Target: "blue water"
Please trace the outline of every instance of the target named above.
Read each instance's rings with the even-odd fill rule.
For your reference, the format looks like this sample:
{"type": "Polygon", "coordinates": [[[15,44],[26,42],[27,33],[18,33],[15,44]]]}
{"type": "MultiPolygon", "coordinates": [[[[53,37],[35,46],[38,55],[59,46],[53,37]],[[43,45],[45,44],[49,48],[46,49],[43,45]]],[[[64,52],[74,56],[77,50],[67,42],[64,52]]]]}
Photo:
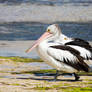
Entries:
{"type": "MultiPolygon", "coordinates": [[[[49,24],[38,23],[24,22],[25,23],[21,22],[19,23],[17,22],[15,23],[6,23],[0,24],[0,40],[18,41],[21,40],[19,41],[24,40],[35,40],[39,38],[45,31],[48,25],[51,25],[49,24]]],[[[85,40],[92,41],[92,23],[72,23],[66,22],[64,23],[58,23],[61,28],[63,33],[68,36],[71,37],[77,37],[85,40]]]]}
{"type": "MultiPolygon", "coordinates": [[[[4,23],[0,24],[0,40],[7,40],[11,41],[12,39],[12,41],[21,40],[36,40],[46,29],[49,24],[38,23],[26,22],[17,22],[13,23],[4,23]]],[[[68,36],[73,37],[77,37],[82,38],[82,39],[91,41],[92,39],[92,23],[71,23],[67,22],[63,23],[62,22],[57,24],[61,25],[60,26],[64,34],[66,34],[68,36]]],[[[24,3],[42,4],[43,5],[62,5],[66,4],[81,5],[92,5],[92,0],[0,0],[0,3],[12,4],[14,5],[24,3]]],[[[17,11],[19,11],[18,9],[17,11]]],[[[11,17],[12,19],[12,16],[11,17]]]]}
{"type": "Polygon", "coordinates": [[[87,5],[91,5],[92,4],[92,0],[0,0],[0,3],[12,4],[16,4],[27,3],[38,4],[51,5],[60,5],[67,4],[80,5],[81,4],[86,6],[87,5]]]}

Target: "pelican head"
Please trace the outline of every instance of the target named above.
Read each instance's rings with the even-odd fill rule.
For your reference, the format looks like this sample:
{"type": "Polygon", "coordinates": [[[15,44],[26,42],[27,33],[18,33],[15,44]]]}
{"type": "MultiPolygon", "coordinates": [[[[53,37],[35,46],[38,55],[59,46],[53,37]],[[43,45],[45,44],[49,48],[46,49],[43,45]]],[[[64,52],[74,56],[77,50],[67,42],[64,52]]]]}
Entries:
{"type": "Polygon", "coordinates": [[[29,52],[41,43],[43,40],[48,39],[54,39],[59,37],[61,32],[60,27],[59,28],[58,24],[53,24],[49,26],[48,27],[45,33],[36,41],[32,47],[25,51],[28,52],[29,52]]]}
{"type": "Polygon", "coordinates": [[[48,27],[46,31],[49,32],[54,35],[60,35],[61,31],[59,26],[57,25],[59,24],[53,24],[49,26],[48,27]]]}

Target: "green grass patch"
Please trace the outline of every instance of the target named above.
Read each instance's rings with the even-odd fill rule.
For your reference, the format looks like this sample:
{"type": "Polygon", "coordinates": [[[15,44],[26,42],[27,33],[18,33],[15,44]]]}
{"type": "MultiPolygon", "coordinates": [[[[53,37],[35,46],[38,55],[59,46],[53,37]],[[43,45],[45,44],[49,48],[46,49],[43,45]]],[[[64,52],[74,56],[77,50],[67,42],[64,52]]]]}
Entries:
{"type": "Polygon", "coordinates": [[[92,72],[79,72],[78,75],[81,76],[92,76],[92,72]]]}
{"type": "Polygon", "coordinates": [[[56,70],[54,69],[46,69],[48,70],[43,70],[33,71],[29,71],[18,73],[15,72],[11,74],[33,74],[46,73],[56,73],[56,70]]]}
{"type": "MultiPolygon", "coordinates": [[[[33,74],[37,73],[35,74],[39,73],[37,74],[42,73],[56,73],[56,69],[47,69],[43,70],[31,71],[21,72],[22,75],[23,73],[26,74],[26,73],[29,74],[33,74]]],[[[86,73],[88,72],[79,72],[78,75],[81,76],[92,76],[92,72],[86,73]]],[[[60,73],[62,77],[62,72],[60,72],[60,73]]],[[[20,73],[19,72],[19,74],[20,74],[20,73]]],[[[66,72],[66,74],[67,74],[67,73],[66,72]]]]}
{"type": "MultiPolygon", "coordinates": [[[[37,86],[32,89],[37,90],[54,90],[54,89],[59,91],[57,92],[92,92],[92,88],[90,87],[82,87],[84,88],[80,87],[70,87],[72,86],[64,87],[62,84],[61,82],[61,84],[53,85],[50,87],[37,85],[37,86]]],[[[70,83],[70,85],[71,85],[71,84],[70,83]]]]}
{"type": "Polygon", "coordinates": [[[6,59],[7,62],[7,59],[17,62],[44,62],[40,59],[33,59],[29,58],[17,57],[19,56],[15,57],[6,57],[0,56],[0,59],[6,59]]]}
{"type": "MultiPolygon", "coordinates": [[[[47,69],[45,70],[41,70],[28,72],[26,73],[56,73],[56,70],[54,69],[47,69]]],[[[81,76],[92,76],[92,72],[79,72],[78,75],[81,76]]],[[[59,73],[62,74],[62,72],[59,73]]],[[[66,72],[66,74],[67,74],[67,73],[66,72]]]]}
{"type": "Polygon", "coordinates": [[[86,87],[82,88],[78,87],[79,88],[75,87],[71,87],[67,88],[67,87],[63,89],[63,88],[60,89],[64,92],[92,92],[92,88],[90,87],[86,87]]]}
{"type": "Polygon", "coordinates": [[[33,89],[38,90],[48,90],[52,88],[50,87],[42,87],[36,86],[38,87],[34,87],[33,89]]]}
{"type": "Polygon", "coordinates": [[[15,83],[17,84],[12,84],[10,85],[16,86],[20,86],[22,85],[15,83]]]}
{"type": "MultiPolygon", "coordinates": [[[[39,90],[44,90],[55,89],[61,87],[62,87],[62,83],[60,84],[58,84],[50,86],[51,87],[47,86],[37,85],[37,86],[32,89],[39,90]]],[[[48,85],[49,85],[49,84],[48,83],[48,85]]]]}

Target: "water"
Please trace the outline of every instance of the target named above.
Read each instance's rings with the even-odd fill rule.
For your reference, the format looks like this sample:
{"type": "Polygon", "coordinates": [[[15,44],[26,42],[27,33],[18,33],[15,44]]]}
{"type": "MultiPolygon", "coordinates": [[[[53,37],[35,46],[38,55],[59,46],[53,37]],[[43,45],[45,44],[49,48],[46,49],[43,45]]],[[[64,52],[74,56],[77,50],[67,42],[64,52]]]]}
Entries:
{"type": "Polygon", "coordinates": [[[34,50],[31,54],[26,54],[25,51],[28,47],[29,48],[32,43],[30,43],[30,40],[35,40],[39,38],[45,31],[48,25],[55,23],[58,23],[61,28],[63,33],[68,36],[71,37],[76,37],[81,38],[85,40],[92,41],[92,19],[92,0],[0,0],[0,56],[18,56],[25,57],[38,58],[38,56],[34,50]],[[63,21],[65,22],[62,22],[63,21]]]}
{"type": "Polygon", "coordinates": [[[24,23],[20,22],[22,23],[14,23],[0,24],[0,31],[1,29],[0,34],[0,40],[35,40],[42,34],[45,29],[45,25],[43,24],[37,23],[39,24],[28,23],[24,23]]]}
{"type": "MultiPolygon", "coordinates": [[[[6,23],[0,24],[0,40],[15,41],[17,41],[21,40],[19,41],[23,40],[21,41],[31,40],[35,40],[39,38],[45,31],[48,25],[51,25],[49,24],[39,23],[23,22],[17,22],[15,23],[6,23]]],[[[70,37],[77,37],[85,40],[92,41],[92,31],[91,33],[92,29],[92,23],[76,23],[64,22],[60,23],[62,22],[58,23],[61,28],[63,33],[66,35],[70,37]]]]}
{"type": "Polygon", "coordinates": [[[40,70],[51,69],[55,69],[53,68],[47,64],[45,63],[33,62],[31,63],[25,63],[26,66],[31,66],[40,67],[40,70]]]}
{"type": "Polygon", "coordinates": [[[27,3],[37,4],[42,5],[59,5],[68,4],[79,5],[77,6],[82,5],[87,6],[92,4],[92,1],[90,0],[0,0],[0,3],[12,4],[16,4],[27,3]]]}
{"type": "MultiPolygon", "coordinates": [[[[17,56],[24,57],[35,58],[39,58],[39,57],[36,51],[34,50],[30,53],[29,54],[25,53],[25,50],[29,48],[33,43],[33,42],[35,42],[30,40],[35,40],[39,38],[45,31],[47,27],[50,24],[39,23],[23,22],[18,22],[14,23],[4,23],[0,24],[0,41],[1,39],[0,44],[0,56],[17,56]]],[[[85,40],[92,41],[92,23],[73,23],[65,22],[61,23],[62,22],[58,23],[61,28],[63,33],[68,36],[71,37],[77,37],[85,40]]]]}

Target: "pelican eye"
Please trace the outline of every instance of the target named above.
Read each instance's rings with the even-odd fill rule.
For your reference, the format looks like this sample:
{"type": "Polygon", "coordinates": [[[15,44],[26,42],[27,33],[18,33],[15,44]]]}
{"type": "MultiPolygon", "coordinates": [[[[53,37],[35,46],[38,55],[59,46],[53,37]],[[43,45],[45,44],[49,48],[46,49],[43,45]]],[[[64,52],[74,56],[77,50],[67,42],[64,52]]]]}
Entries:
{"type": "Polygon", "coordinates": [[[50,32],[50,29],[48,29],[47,32],[50,32]]]}
{"type": "Polygon", "coordinates": [[[64,38],[64,40],[67,40],[67,38],[64,38]]]}

